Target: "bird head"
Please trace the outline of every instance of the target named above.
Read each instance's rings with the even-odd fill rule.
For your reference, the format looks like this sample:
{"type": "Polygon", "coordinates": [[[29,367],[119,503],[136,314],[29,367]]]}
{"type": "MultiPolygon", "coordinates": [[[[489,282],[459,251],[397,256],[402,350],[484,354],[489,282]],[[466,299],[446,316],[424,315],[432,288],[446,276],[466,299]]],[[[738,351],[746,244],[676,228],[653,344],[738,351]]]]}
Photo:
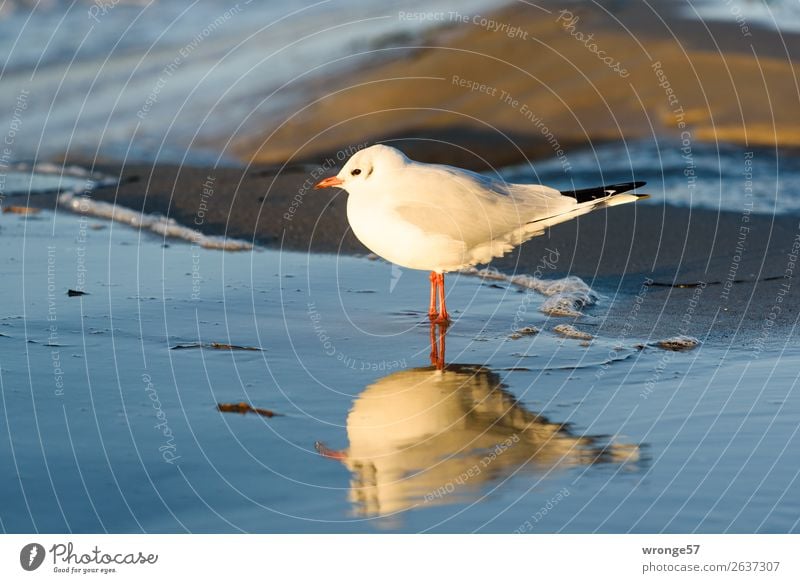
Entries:
{"type": "Polygon", "coordinates": [[[336,176],[326,178],[315,184],[315,189],[331,187],[339,187],[351,193],[368,188],[379,181],[381,177],[406,164],[409,159],[397,149],[379,144],[360,150],[352,156],[336,176]]]}

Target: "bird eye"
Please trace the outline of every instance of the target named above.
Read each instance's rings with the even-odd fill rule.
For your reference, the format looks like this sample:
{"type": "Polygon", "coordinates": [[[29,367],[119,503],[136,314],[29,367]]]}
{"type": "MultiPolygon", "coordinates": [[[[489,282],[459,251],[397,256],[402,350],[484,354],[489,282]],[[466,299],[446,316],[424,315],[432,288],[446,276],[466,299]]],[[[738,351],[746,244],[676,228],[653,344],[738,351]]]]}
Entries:
{"type": "Polygon", "coordinates": [[[359,168],[352,170],[351,175],[353,176],[357,176],[361,174],[361,169],[357,169],[359,168]]]}

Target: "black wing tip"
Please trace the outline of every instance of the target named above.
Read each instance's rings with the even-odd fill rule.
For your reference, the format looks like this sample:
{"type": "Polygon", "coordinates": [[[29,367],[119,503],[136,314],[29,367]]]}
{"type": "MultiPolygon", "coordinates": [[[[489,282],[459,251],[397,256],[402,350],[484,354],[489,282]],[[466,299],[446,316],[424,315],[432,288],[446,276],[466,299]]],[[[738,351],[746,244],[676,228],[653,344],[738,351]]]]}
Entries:
{"type": "Polygon", "coordinates": [[[620,183],[570,191],[561,191],[561,194],[575,199],[580,203],[604,198],[627,192],[636,189],[645,185],[646,181],[633,181],[635,182],[620,183]]]}

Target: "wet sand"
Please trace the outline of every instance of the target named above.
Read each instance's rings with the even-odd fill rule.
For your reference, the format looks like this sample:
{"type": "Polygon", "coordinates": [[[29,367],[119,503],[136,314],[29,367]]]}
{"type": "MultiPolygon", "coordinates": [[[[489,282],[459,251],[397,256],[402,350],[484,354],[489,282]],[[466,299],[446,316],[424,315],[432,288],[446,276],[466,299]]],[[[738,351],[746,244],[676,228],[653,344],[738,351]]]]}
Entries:
{"type": "MultiPolygon", "coordinates": [[[[600,292],[615,297],[602,324],[605,333],[613,335],[632,325],[638,335],[667,335],[682,332],[681,317],[702,283],[702,300],[691,314],[700,331],[726,338],[738,330],[750,338],[761,333],[772,312],[775,325],[790,326],[797,320],[800,295],[794,281],[800,217],[782,215],[774,216],[673,207],[650,202],[602,210],[558,226],[491,265],[504,273],[535,273],[543,258],[555,249],[558,260],[542,277],[578,276],[600,292]],[[635,296],[647,281],[649,285],[635,322],[628,317],[635,296]]],[[[368,254],[349,229],[346,217],[346,193],[338,190],[306,190],[315,167],[291,167],[281,171],[276,167],[228,168],[219,169],[165,166],[117,168],[107,165],[97,170],[121,175],[121,186],[96,189],[93,197],[150,213],[162,213],[210,235],[223,235],[281,249],[331,254],[368,254]]]]}

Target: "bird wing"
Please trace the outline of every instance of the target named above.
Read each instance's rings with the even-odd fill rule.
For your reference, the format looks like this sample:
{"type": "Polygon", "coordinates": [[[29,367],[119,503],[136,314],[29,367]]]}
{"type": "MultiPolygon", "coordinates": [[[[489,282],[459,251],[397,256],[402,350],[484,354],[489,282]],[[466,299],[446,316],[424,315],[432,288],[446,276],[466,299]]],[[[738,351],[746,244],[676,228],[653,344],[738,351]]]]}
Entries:
{"type": "Polygon", "coordinates": [[[467,250],[493,242],[500,244],[493,255],[506,253],[512,247],[543,231],[545,226],[535,223],[569,212],[577,206],[575,199],[563,196],[558,190],[541,185],[512,184],[473,172],[448,166],[411,163],[403,174],[403,184],[395,185],[402,194],[394,198],[395,212],[403,219],[431,236],[443,236],[463,243],[467,250]]]}

